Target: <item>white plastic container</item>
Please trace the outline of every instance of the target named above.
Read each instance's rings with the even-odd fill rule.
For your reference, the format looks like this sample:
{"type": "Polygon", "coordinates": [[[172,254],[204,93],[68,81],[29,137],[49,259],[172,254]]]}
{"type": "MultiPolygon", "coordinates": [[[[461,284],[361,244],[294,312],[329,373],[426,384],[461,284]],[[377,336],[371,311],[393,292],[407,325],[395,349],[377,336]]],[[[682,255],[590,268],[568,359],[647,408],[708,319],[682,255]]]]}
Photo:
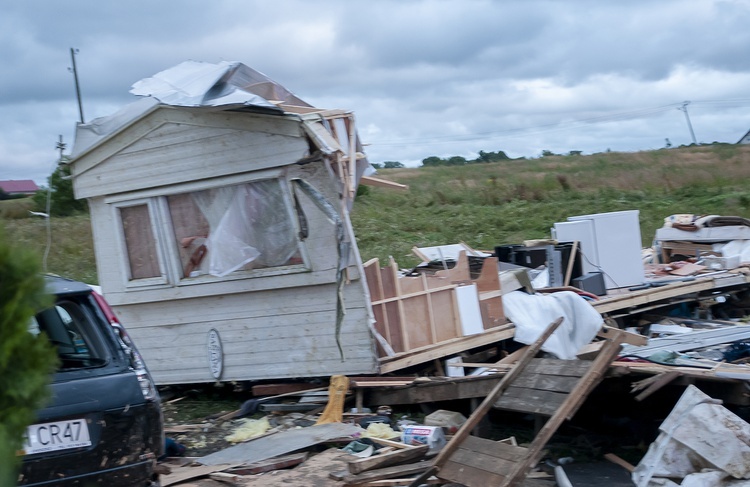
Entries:
{"type": "Polygon", "coordinates": [[[416,446],[423,445],[428,445],[431,453],[438,451],[446,444],[446,439],[442,427],[437,426],[415,425],[403,427],[401,438],[403,443],[416,446]]]}

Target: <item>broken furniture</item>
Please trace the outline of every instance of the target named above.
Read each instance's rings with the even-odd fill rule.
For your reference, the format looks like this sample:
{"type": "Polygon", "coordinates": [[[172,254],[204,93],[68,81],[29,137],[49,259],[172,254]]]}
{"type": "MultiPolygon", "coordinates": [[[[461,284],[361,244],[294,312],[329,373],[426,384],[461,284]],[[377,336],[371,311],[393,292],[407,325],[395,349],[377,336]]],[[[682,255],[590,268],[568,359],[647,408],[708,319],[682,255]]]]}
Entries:
{"type": "Polygon", "coordinates": [[[453,268],[438,271],[431,275],[424,273],[414,276],[401,276],[395,261],[391,260],[388,266],[380,268],[378,259],[374,259],[364,264],[364,268],[375,318],[375,329],[383,339],[379,343],[382,357],[389,358],[425,347],[446,343],[451,340],[466,336],[477,335],[489,330],[495,330],[506,322],[502,302],[502,296],[496,258],[485,258],[478,279],[471,279],[466,252],[462,251],[453,268]]]}

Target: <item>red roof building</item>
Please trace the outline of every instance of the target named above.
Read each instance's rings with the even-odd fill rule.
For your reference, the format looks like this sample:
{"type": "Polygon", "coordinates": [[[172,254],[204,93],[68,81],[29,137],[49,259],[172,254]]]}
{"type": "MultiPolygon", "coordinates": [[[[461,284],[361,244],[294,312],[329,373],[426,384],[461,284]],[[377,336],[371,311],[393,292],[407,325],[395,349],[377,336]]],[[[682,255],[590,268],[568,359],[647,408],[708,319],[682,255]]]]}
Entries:
{"type": "Polygon", "coordinates": [[[0,180],[0,188],[6,193],[11,195],[18,194],[23,194],[32,195],[40,189],[33,180],[0,180]]]}

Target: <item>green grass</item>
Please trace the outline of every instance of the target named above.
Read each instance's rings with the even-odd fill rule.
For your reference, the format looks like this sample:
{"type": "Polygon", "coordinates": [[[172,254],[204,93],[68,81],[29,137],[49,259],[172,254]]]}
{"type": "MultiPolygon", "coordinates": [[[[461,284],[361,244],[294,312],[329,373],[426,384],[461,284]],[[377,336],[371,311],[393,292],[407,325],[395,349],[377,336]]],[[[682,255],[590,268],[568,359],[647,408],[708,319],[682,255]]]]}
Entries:
{"type": "MultiPolygon", "coordinates": [[[[51,217],[49,224],[49,239],[51,243],[46,259],[46,271],[52,273],[93,284],[98,284],[93,247],[93,243],[89,218],[87,213],[75,216],[60,218],[51,217]]],[[[47,222],[45,218],[33,216],[21,219],[2,219],[0,222],[5,228],[7,236],[25,247],[33,250],[43,259],[47,250],[48,234],[47,222]]]]}
{"type": "MultiPolygon", "coordinates": [[[[372,187],[357,197],[351,217],[363,261],[378,257],[383,265],[391,255],[401,267],[408,267],[419,263],[410,250],[414,246],[427,246],[465,242],[476,249],[491,250],[498,245],[550,237],[550,227],[573,215],[637,209],[640,213],[643,246],[650,246],[656,229],[662,226],[665,217],[678,213],[733,215],[750,217],[750,146],[715,145],[632,153],[603,153],[586,156],[555,156],[529,160],[513,160],[494,163],[447,167],[411,168],[380,170],[377,176],[410,185],[408,192],[372,187]]],[[[80,216],[51,219],[53,243],[47,261],[48,271],[92,283],[97,282],[88,216],[80,216]]],[[[7,208],[25,200],[0,201],[0,223],[5,223],[7,234],[43,255],[47,238],[44,218],[26,217],[28,210],[7,208]],[[12,214],[23,217],[14,219],[5,215],[12,214]]]]}

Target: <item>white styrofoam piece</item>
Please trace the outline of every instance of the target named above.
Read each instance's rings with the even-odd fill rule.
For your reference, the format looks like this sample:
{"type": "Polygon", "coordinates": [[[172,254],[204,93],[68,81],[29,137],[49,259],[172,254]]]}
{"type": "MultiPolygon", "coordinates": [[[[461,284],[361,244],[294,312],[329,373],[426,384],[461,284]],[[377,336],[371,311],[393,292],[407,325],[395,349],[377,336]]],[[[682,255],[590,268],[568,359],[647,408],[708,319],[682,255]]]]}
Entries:
{"type": "Polygon", "coordinates": [[[457,357],[452,357],[445,360],[445,372],[448,377],[465,377],[465,369],[462,367],[453,367],[448,364],[459,364],[463,362],[462,357],[456,356],[457,357]]]}
{"type": "Polygon", "coordinates": [[[479,298],[476,283],[471,285],[459,286],[455,289],[458,306],[459,317],[460,317],[463,336],[473,335],[483,332],[484,330],[479,302],[479,298]]]}

